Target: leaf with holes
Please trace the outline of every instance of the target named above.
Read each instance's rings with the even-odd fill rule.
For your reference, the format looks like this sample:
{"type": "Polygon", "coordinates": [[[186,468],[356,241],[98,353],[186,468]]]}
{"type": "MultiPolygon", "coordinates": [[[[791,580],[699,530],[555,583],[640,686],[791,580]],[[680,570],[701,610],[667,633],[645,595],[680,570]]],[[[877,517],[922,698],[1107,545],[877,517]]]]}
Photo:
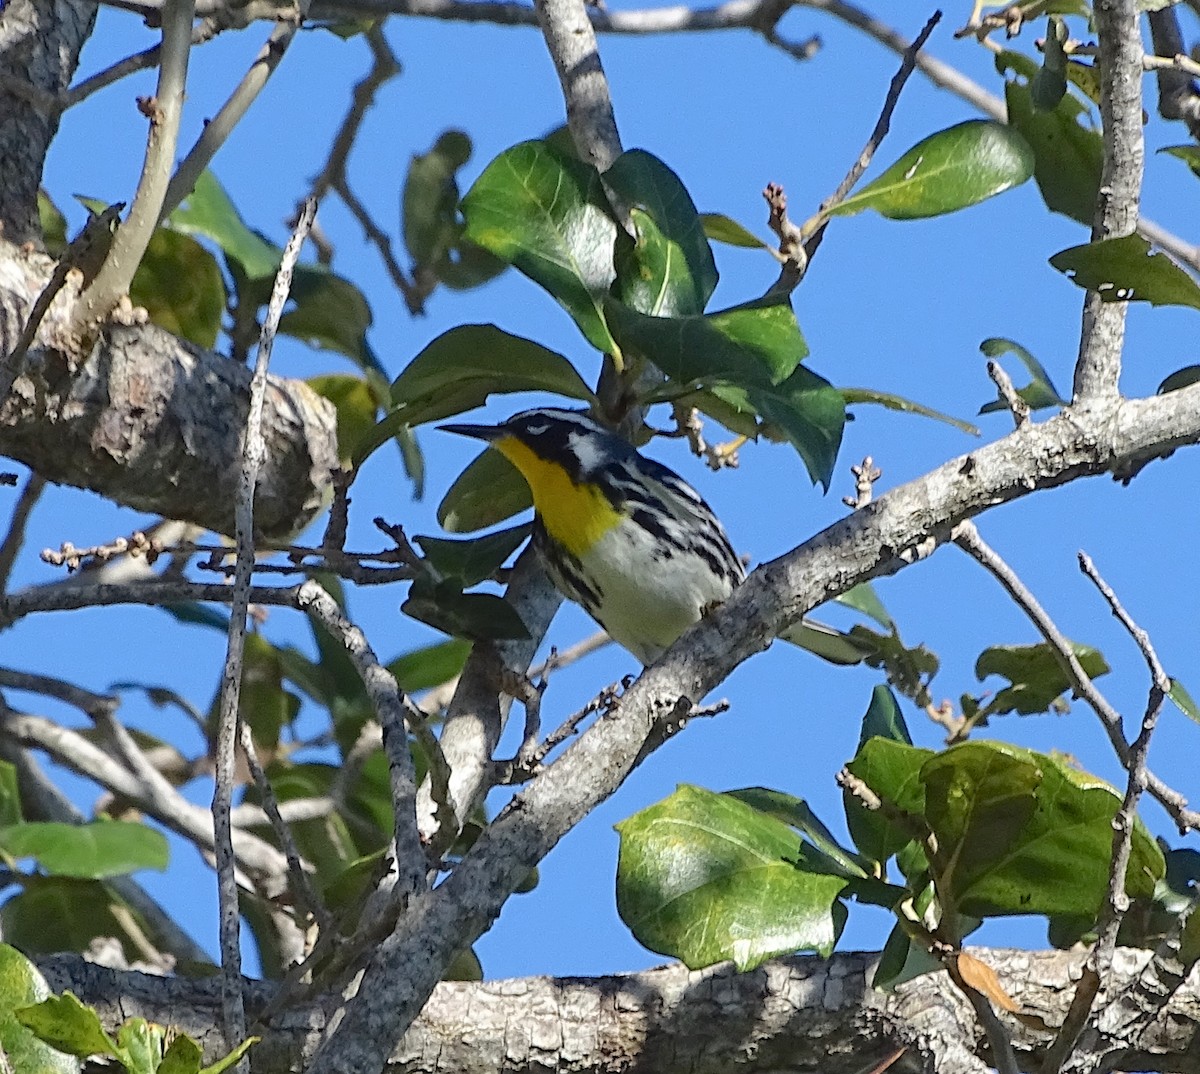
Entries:
{"type": "Polygon", "coordinates": [[[1092,242],[1061,251],[1050,258],[1050,264],[1081,287],[1098,293],[1104,302],[1146,301],[1155,306],[1178,305],[1200,309],[1200,285],[1165,253],[1151,253],[1151,243],[1137,233],[1125,236],[1092,242]]]}

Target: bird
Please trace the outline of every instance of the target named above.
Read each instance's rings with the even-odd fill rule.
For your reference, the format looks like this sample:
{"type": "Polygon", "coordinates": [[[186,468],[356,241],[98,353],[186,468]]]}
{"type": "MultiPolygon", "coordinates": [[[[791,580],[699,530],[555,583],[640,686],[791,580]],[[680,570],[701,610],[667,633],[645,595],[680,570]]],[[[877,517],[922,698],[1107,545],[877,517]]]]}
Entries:
{"type": "Polygon", "coordinates": [[[611,637],[647,666],[657,660],[685,630],[726,599],[745,578],[745,568],[714,511],[694,488],[668,467],[638,452],[630,443],[581,412],[553,407],[523,411],[496,425],[446,424],[441,430],[483,441],[499,452],[521,473],[531,490],[535,513],[531,541],[555,587],[567,598],[581,605],[611,637]]]}

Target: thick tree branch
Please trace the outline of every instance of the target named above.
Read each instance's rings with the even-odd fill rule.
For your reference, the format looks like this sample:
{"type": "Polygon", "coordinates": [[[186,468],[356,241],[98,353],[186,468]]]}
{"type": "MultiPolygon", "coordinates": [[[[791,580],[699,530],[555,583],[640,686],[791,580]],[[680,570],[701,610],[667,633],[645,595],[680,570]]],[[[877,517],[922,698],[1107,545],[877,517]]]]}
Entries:
{"type": "MultiPolygon", "coordinates": [[[[744,975],[722,966],[692,974],[679,965],[624,976],[438,984],[422,1014],[390,1056],[389,1070],[411,1074],[537,1074],[630,1074],[637,1070],[718,1074],[740,1071],[820,1070],[824,1074],[849,1074],[864,1070],[899,1044],[906,1046],[905,1070],[935,1074],[984,1074],[974,1013],[944,972],[923,976],[888,995],[867,987],[874,957],[848,952],[827,960],[801,956],[773,962],[744,975]]],[[[214,982],[157,978],[93,966],[72,955],[43,958],[39,964],[55,990],[69,988],[97,1007],[108,1030],[132,1015],[182,1028],[202,1042],[210,1062],[221,1048],[215,1028],[218,1001],[214,982]]],[[[1059,1023],[1085,956],[1079,952],[971,951],[994,968],[1025,1013],[1042,1019],[1052,1031],[1059,1023]]],[[[1194,982],[1184,986],[1124,1060],[1127,1070],[1179,1070],[1200,1017],[1200,999],[1194,982]]],[[[300,1068],[326,1023],[324,1008],[315,1006],[282,1013],[270,1037],[251,1051],[252,1067],[261,1072],[300,1068]]],[[[1117,993],[1135,983],[1149,953],[1121,950],[1115,962],[1111,991],[1117,993]]],[[[1008,1019],[1024,1068],[1030,1069],[1048,1037],[1008,1019]]],[[[263,1006],[271,993],[268,986],[248,985],[252,1009],[263,1006]]]]}
{"type": "Polygon", "coordinates": [[[41,109],[31,96],[15,91],[14,86],[29,86],[35,93],[53,99],[66,90],[74,73],[81,48],[92,31],[98,6],[90,0],[9,0],[0,19],[0,236],[11,242],[41,244],[42,237],[36,200],[47,150],[58,129],[59,113],[41,109]]]}
{"type": "MultiPolygon", "coordinates": [[[[43,320],[38,341],[25,358],[24,371],[0,406],[0,453],[25,463],[47,480],[89,489],[139,510],[190,521],[219,532],[232,533],[237,469],[248,404],[249,371],[227,358],[188,344],[151,325],[110,325],[92,352],[72,367],[66,330],[77,294],[69,283],[43,320]]],[[[268,382],[263,424],[269,447],[256,499],[256,524],[265,536],[286,536],[304,527],[324,506],[338,465],[335,408],[301,382],[271,377],[268,382]]],[[[16,343],[31,306],[50,276],[51,262],[0,242],[0,354],[7,354],[16,343]]]]}

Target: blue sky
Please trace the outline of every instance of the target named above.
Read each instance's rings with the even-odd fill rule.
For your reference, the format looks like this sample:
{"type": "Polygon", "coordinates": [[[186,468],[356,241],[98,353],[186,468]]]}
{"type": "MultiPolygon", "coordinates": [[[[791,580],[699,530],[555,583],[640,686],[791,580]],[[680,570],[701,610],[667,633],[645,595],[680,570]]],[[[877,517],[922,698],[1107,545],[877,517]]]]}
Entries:
{"type": "MultiPolygon", "coordinates": [[[[1012,336],[1043,360],[1061,391],[1069,393],[1083,294],[1046,263],[1050,254],[1087,239],[1081,226],[1046,211],[1032,183],[961,214],[918,223],[891,223],[869,213],[834,223],[794,303],[816,370],[840,386],[868,386],[904,395],[969,420],[994,393],[977,346],[987,336],[1012,336]]],[[[798,220],[833,190],[873,126],[898,58],[815,11],[794,10],[782,27],[797,38],[819,31],[825,44],[815,59],[800,64],[747,31],[600,41],[624,145],[649,149],[678,172],[701,210],[727,213],[766,238],[763,186],[782,182],[798,220]]],[[[831,668],[781,644],[741,668],[719,692],[733,707],[716,720],[698,721],[652,758],[545,861],[536,891],[513,899],[478,948],[488,975],[615,973],[663,961],[637,945],[615,916],[616,822],[688,782],[719,789],[764,784],[806,797],[836,832],[844,830],[834,773],[852,755],[876,672],[831,668]]],[[[1136,651],[1074,564],[1084,548],[1156,642],[1168,671],[1196,690],[1196,460],[1185,451],[1145,471],[1127,490],[1100,478],[992,511],[979,522],[984,537],[1010,561],[1071,637],[1102,648],[1114,670],[1100,685],[1131,721],[1141,716],[1148,681],[1136,651]]],[[[409,160],[451,126],[466,130],[476,142],[467,182],[502,149],[561,124],[564,112],[557,81],[537,31],[408,20],[392,20],[387,34],[405,69],[380,94],[349,163],[351,183],[382,225],[396,234],[400,186],[409,160]]],[[[657,440],[649,451],[695,484],[723,518],[737,547],[757,563],[783,553],[846,512],[840,498],[853,490],[847,467],[869,453],[883,470],[881,491],[919,475],[977,442],[947,425],[860,407],[848,431],[830,495],[813,488],[797,455],[785,445],[749,445],[737,470],[712,474],[677,442],[657,440]]],[[[288,215],[320,167],[355,83],[369,67],[365,44],[306,31],[213,166],[248,222],[282,244],[288,215]]],[[[206,707],[218,682],[224,640],[152,610],[108,609],[27,619],[3,637],[5,664],[60,675],[100,691],[120,679],[163,683],[206,707]]],[[[320,222],[337,247],[335,268],[365,290],[375,314],[370,341],[393,376],[434,336],[461,322],[492,322],[568,354],[591,380],[599,363],[564,313],[545,294],[512,271],[474,293],[437,293],[424,317],[411,319],[349,214],[331,197],[320,222]]],[[[877,588],[909,644],[922,641],[942,657],[934,697],[980,691],[971,669],[984,646],[1038,641],[1033,629],[988,575],[949,547],[877,588]]],[[[118,83],[66,114],[44,184],[77,225],[70,194],[128,201],[136,183],[146,130],[133,99],[154,89],[144,74],[118,83]]],[[[379,547],[369,520],[380,513],[413,533],[437,534],[435,505],[475,448],[427,428],[419,434],[429,467],[426,499],[415,503],[393,451],[373,456],[355,488],[349,547],[379,547]]],[[[57,576],[35,558],[41,547],[104,541],[147,521],[85,492],[61,488],[45,496],[15,581],[30,584],[57,576]]],[[[1131,310],[1123,390],[1150,394],[1167,373],[1195,361],[1195,310],[1131,310]]],[[[221,37],[193,53],[181,146],[187,147],[245,69],[267,32],[262,26],[221,37]]],[[[1042,750],[1061,750],[1110,781],[1121,778],[1094,716],[1077,704],[1066,717],[1008,718],[984,732],[1042,750]]],[[[216,947],[215,881],[192,851],[175,844],[171,874],[142,878],[211,951],[216,947]]],[[[1183,138],[1155,121],[1146,128],[1150,163],[1143,211],[1184,234],[1194,219],[1195,180],[1181,163],[1151,153],[1183,138]]],[[[914,75],[877,160],[885,166],[923,136],[975,115],[968,105],[914,75]]],[[[402,586],[352,592],[349,610],[385,658],[435,639],[433,632],[398,615],[402,586]]],[[[542,716],[551,725],[637,665],[631,656],[612,648],[552,678],[542,716]]],[[[713,309],[761,295],[777,270],[766,254],[717,247],[720,282],[713,309]]],[[[1151,763],[1169,783],[1188,791],[1199,730],[1171,709],[1151,751],[1151,763]]],[[[82,61],[85,75],[155,40],[133,16],[105,9],[82,61]]],[[[952,40],[953,15],[936,31],[929,50],[1002,94],[990,57],[972,42],[952,40]]],[[[281,341],[272,371],[296,377],[351,369],[346,360],[281,341]]],[[[182,721],[130,698],[122,712],[131,723],[197,747],[182,721]]],[[[843,946],[876,948],[890,924],[880,911],[854,906],[843,946]]],[[[1033,919],[988,925],[982,942],[1041,945],[1045,924],[1033,919]]],[[[581,611],[567,607],[553,624],[551,641],[563,648],[594,629],[581,611]]],[[[274,611],[265,630],[274,641],[308,637],[299,619],[274,611]]],[[[918,743],[935,747],[942,734],[910,706],[905,711],[918,743]]],[[[897,27],[914,35],[929,13],[905,5],[897,27]]],[[[980,418],[985,440],[1008,431],[1006,415],[980,418]]],[[[1156,833],[1173,834],[1162,812],[1151,804],[1142,811],[1156,833]]],[[[504,399],[478,414],[496,419],[529,402],[504,399]]],[[[199,782],[188,793],[206,804],[212,790],[199,782]]],[[[79,802],[90,803],[94,793],[71,778],[79,802]]]]}

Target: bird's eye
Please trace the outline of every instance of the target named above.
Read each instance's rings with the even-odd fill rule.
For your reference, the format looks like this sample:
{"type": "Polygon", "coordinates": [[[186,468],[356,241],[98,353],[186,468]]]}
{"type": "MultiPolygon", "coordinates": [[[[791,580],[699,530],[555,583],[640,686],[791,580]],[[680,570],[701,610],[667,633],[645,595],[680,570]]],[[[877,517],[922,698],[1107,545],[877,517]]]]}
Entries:
{"type": "Polygon", "coordinates": [[[526,432],[531,435],[538,436],[545,434],[549,429],[549,424],[542,422],[530,423],[526,425],[526,432]]]}

